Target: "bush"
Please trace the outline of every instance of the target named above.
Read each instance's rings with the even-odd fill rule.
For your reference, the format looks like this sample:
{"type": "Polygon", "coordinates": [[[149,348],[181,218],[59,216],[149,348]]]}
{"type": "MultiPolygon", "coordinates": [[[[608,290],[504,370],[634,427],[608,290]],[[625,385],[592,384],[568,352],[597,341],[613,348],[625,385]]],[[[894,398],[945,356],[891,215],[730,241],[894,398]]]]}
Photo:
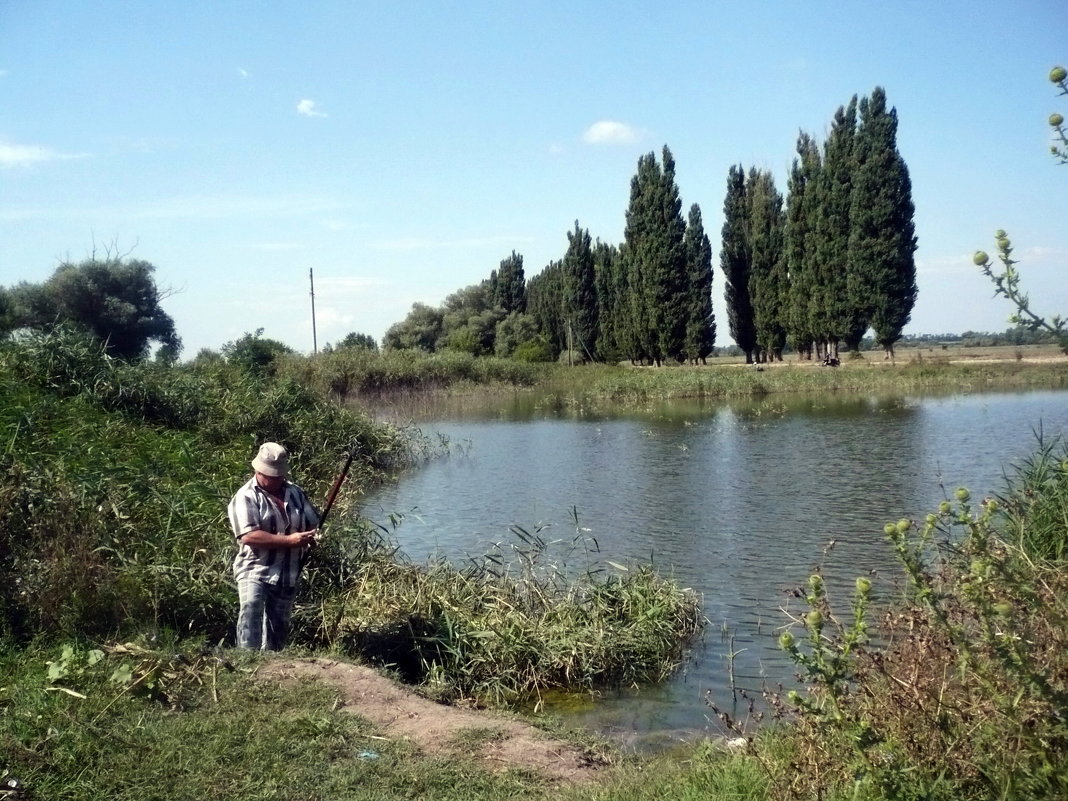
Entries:
{"type": "Polygon", "coordinates": [[[803,797],[850,789],[866,798],[910,799],[1068,798],[1068,571],[1064,571],[1064,542],[1068,538],[1067,465],[1045,447],[1013,479],[1003,501],[989,499],[975,510],[965,489],[919,525],[905,519],[885,527],[908,579],[908,599],[888,611],[869,641],[868,578],[858,579],[850,622],[837,620],[819,575],[813,576],[806,594],[809,612],[796,621],[806,634],[800,640],[787,630],[779,642],[794,658],[809,688],[771,699],[780,713],[794,721],[792,762],[778,780],[782,796],[803,797]],[[1037,522],[1043,531],[1039,536],[1026,535],[1037,522]]]}

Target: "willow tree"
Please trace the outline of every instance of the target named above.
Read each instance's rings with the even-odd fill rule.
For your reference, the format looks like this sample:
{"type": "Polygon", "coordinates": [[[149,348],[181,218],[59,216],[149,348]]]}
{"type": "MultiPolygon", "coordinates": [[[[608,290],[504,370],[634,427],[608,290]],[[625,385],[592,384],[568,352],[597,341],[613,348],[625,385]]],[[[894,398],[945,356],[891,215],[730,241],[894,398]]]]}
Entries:
{"type": "Polygon", "coordinates": [[[154,278],[155,267],[145,260],[127,260],[106,253],[103,258],[93,256],[79,263],[64,262],[44,284],[22,283],[10,289],[8,318],[11,328],[49,329],[59,322],[66,322],[89,333],[103,343],[109,355],[128,360],[138,360],[148,356],[153,342],[158,344],[169,360],[176,359],[182,347],[173,319],[160,306],[169,293],[159,289],[154,278]]]}

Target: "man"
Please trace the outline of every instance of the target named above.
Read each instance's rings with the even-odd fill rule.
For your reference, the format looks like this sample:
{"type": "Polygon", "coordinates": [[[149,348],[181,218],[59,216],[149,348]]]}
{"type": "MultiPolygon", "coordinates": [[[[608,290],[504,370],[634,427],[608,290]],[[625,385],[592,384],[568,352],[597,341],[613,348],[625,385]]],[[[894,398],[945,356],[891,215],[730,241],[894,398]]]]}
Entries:
{"type": "Polygon", "coordinates": [[[285,643],[302,564],[302,558],[316,537],[319,515],[301,488],[288,480],[289,454],[279,443],[265,442],[251,463],[255,475],[235,493],[228,506],[228,517],[238,544],[238,550],[233,566],[238,588],[240,606],[237,627],[237,645],[241,648],[260,650],[281,650],[285,643]]]}

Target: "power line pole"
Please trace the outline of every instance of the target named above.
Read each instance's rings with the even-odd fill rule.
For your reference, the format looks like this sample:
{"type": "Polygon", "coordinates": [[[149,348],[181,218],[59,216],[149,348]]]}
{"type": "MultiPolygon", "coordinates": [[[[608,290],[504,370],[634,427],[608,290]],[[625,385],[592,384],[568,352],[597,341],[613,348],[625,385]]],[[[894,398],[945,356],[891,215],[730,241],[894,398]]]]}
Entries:
{"type": "Polygon", "coordinates": [[[311,314],[312,322],[313,344],[313,355],[317,355],[317,338],[316,329],[315,306],[315,297],[314,288],[313,269],[309,267],[310,294],[311,300],[311,314]]]}

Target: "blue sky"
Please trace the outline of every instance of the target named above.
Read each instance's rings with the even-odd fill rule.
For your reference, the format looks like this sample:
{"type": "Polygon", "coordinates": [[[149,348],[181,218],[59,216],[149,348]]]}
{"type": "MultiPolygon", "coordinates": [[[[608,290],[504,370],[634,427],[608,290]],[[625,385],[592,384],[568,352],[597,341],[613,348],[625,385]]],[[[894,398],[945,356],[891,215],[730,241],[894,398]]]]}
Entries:
{"type": "MultiPolygon", "coordinates": [[[[621,242],[631,179],[641,154],[672,148],[684,210],[699,203],[717,263],[727,171],[732,163],[770,169],[783,193],[799,128],[823,138],[837,107],[881,84],[899,115],[899,148],[911,171],[916,212],[919,298],[906,333],[1004,330],[1009,309],[970,261],[977,247],[993,251],[993,230],[1008,230],[1036,311],[1068,313],[1068,168],[1052,161],[1047,116],[1068,107],[1046,78],[1051,66],[1068,63],[1068,2],[968,2],[630,2],[226,2],[1,0],[0,16],[0,285],[44,281],[61,261],[111,249],[155,264],[159,286],[175,291],[163,302],[185,343],[185,359],[258,329],[300,351],[312,351],[308,272],[314,268],[318,346],[357,330],[378,338],[417,301],[437,305],[452,291],[484,279],[514,250],[522,254],[528,278],[564,254],[574,220],[604,242],[621,242]]],[[[721,344],[729,344],[718,266],[713,289],[721,344]]]]}

